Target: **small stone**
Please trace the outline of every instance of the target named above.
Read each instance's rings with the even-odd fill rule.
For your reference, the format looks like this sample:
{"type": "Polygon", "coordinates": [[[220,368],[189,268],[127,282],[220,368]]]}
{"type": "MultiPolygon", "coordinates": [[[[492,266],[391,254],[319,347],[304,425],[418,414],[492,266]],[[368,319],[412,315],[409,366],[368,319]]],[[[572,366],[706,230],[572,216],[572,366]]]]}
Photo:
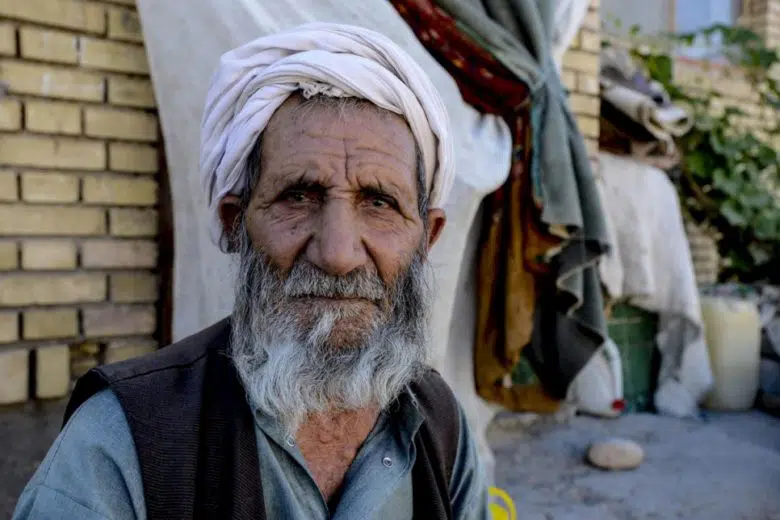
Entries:
{"type": "Polygon", "coordinates": [[[594,443],[590,447],[587,454],[588,461],[595,466],[602,469],[616,471],[634,469],[638,467],[644,460],[644,450],[640,445],[630,440],[614,438],[594,443]]]}

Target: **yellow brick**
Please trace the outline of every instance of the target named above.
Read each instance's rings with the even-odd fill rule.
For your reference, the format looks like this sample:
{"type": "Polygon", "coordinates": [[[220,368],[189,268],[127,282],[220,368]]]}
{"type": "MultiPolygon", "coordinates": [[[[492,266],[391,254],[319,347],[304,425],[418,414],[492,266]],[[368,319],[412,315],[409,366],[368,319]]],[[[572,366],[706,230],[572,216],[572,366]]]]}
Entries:
{"type": "Polygon", "coordinates": [[[108,37],[112,39],[136,42],[143,42],[143,38],[139,16],[134,10],[122,8],[109,8],[108,13],[108,37]]]}
{"type": "Polygon", "coordinates": [[[106,294],[106,276],[101,274],[74,273],[70,274],[21,274],[10,274],[0,278],[0,306],[47,305],[67,304],[83,302],[97,302],[105,300],[106,294]]]}
{"type": "Polygon", "coordinates": [[[120,77],[110,77],[108,80],[108,97],[109,103],[116,105],[145,108],[154,108],[156,104],[151,80],[120,77]]]}
{"type": "Polygon", "coordinates": [[[600,33],[592,31],[581,31],[579,36],[580,40],[580,47],[583,51],[590,52],[600,53],[601,49],[601,37],[600,33]]]}
{"type": "Polygon", "coordinates": [[[158,133],[156,116],[141,111],[121,110],[99,107],[86,107],[85,112],[85,134],[94,137],[135,140],[153,142],[157,140],[158,133]]]}
{"type": "Polygon", "coordinates": [[[78,62],[78,48],[77,37],[71,33],[31,27],[21,27],[20,32],[20,44],[21,54],[23,58],[36,60],[74,64],[78,62]]]}
{"type": "Polygon", "coordinates": [[[71,359],[71,374],[73,378],[78,378],[86,374],[89,370],[98,366],[98,361],[94,358],[84,358],[80,359],[71,359]]]}
{"type": "Polygon", "coordinates": [[[78,319],[77,310],[72,308],[66,308],[64,309],[36,309],[25,311],[22,316],[22,327],[24,339],[43,339],[62,338],[74,336],[78,335],[78,319]]]}
{"type": "Polygon", "coordinates": [[[70,389],[70,351],[68,345],[59,345],[40,348],[36,350],[35,379],[35,396],[39,399],[46,399],[64,397],[70,389]]]}
{"type": "Polygon", "coordinates": [[[104,209],[99,208],[77,207],[36,206],[13,204],[0,204],[0,235],[14,236],[35,235],[97,235],[105,233],[106,229],[104,209]]]}
{"type": "Polygon", "coordinates": [[[576,74],[574,71],[564,70],[561,73],[561,80],[564,87],[570,91],[576,90],[576,74]]]}
{"type": "Polygon", "coordinates": [[[157,276],[151,273],[139,272],[134,273],[120,273],[111,275],[109,280],[110,298],[113,301],[123,303],[154,302],[158,296],[158,281],[157,276]]]}
{"type": "Polygon", "coordinates": [[[77,135],[81,133],[81,108],[77,105],[68,103],[41,101],[28,101],[25,106],[25,126],[29,131],[37,132],[63,134],[72,134],[77,135]]]}
{"type": "Polygon", "coordinates": [[[109,143],[109,168],[114,171],[145,173],[156,173],[159,168],[159,158],[157,149],[152,146],[128,143],[109,143]]]}
{"type": "Polygon", "coordinates": [[[577,91],[581,93],[593,95],[600,95],[600,85],[598,76],[582,73],[577,73],[577,91]]]}
{"type": "Polygon", "coordinates": [[[89,337],[100,336],[143,335],[155,333],[156,327],[156,312],[154,306],[134,306],[119,305],[85,308],[83,312],[84,332],[89,337]]]}
{"type": "Polygon", "coordinates": [[[17,243],[4,241],[0,243],[0,271],[13,270],[18,267],[18,252],[17,243]]]}
{"type": "Polygon", "coordinates": [[[5,164],[50,168],[97,170],[106,169],[106,148],[104,143],[99,142],[60,137],[49,137],[5,134],[0,136],[0,158],[5,164]]]}
{"type": "Polygon", "coordinates": [[[153,268],[157,266],[158,248],[156,242],[140,240],[93,240],[83,242],[81,252],[81,266],[88,268],[153,268]]]}
{"type": "Polygon", "coordinates": [[[96,3],[86,2],[82,0],[0,0],[0,17],[5,17],[48,25],[101,34],[105,32],[105,12],[104,7],[96,3]]]}
{"type": "Polygon", "coordinates": [[[148,74],[149,70],[145,49],[141,46],[132,44],[115,42],[86,37],[81,37],[81,65],[85,67],[106,70],[131,73],[148,74]]]}
{"type": "Polygon", "coordinates": [[[77,69],[71,69],[50,65],[27,63],[15,61],[2,61],[0,65],[0,80],[6,84],[11,93],[27,94],[45,97],[103,102],[105,91],[105,81],[101,75],[77,69]]]}
{"type": "Polygon", "coordinates": [[[148,178],[138,178],[103,175],[83,178],[83,201],[90,203],[99,203],[119,205],[148,206],[156,204],[158,186],[155,180],[148,178]]]}
{"type": "Polygon", "coordinates": [[[719,80],[714,82],[714,89],[720,94],[740,100],[750,99],[753,92],[751,85],[748,82],[737,79],[732,79],[720,78],[719,80]]]}
{"type": "Polygon", "coordinates": [[[111,235],[121,237],[133,237],[137,238],[146,237],[154,237],[159,233],[158,222],[158,215],[157,210],[149,209],[129,209],[113,208],[109,210],[109,231],[111,235]]]}
{"type": "Polygon", "coordinates": [[[16,313],[10,312],[0,313],[0,343],[9,343],[18,340],[19,333],[18,316],[16,313]]]}
{"type": "Polygon", "coordinates": [[[599,116],[600,112],[600,101],[598,97],[578,94],[573,94],[569,96],[569,102],[572,112],[579,115],[586,115],[599,116]]]}
{"type": "Polygon", "coordinates": [[[583,20],[582,29],[588,29],[598,31],[600,31],[601,25],[601,21],[598,9],[591,6],[591,7],[586,15],[583,20]]]}
{"type": "Polygon", "coordinates": [[[150,209],[135,209],[111,208],[109,211],[109,233],[114,236],[125,237],[155,237],[158,233],[158,215],[156,210],[150,209]]]}
{"type": "Polygon", "coordinates": [[[26,270],[66,270],[75,269],[76,265],[76,255],[77,251],[76,244],[70,240],[35,240],[22,242],[22,267],[26,270]]]}
{"type": "Polygon", "coordinates": [[[573,50],[565,53],[563,59],[563,68],[566,69],[593,74],[597,74],[599,69],[599,55],[596,54],[573,50]]]}
{"type": "Polygon", "coordinates": [[[74,202],[78,201],[79,195],[79,178],[74,175],[55,173],[22,172],[21,177],[21,183],[22,199],[27,202],[50,203],[61,203],[74,202]]]}
{"type": "Polygon", "coordinates": [[[21,101],[14,99],[2,99],[0,102],[0,130],[19,130],[21,127],[22,114],[21,109],[21,101]]]}
{"type": "Polygon", "coordinates": [[[0,351],[0,405],[18,403],[26,401],[28,397],[29,377],[29,354],[26,350],[0,351]]]}
{"type": "Polygon", "coordinates": [[[595,117],[581,116],[577,116],[577,124],[580,131],[584,137],[589,138],[599,138],[599,131],[600,127],[599,118],[595,117]]]}
{"type": "Polygon", "coordinates": [[[16,201],[18,198],[18,193],[17,176],[15,172],[4,170],[0,170],[0,201],[16,201]]]}
{"type": "Polygon", "coordinates": [[[142,356],[154,352],[157,348],[157,343],[152,340],[126,340],[124,341],[113,341],[109,343],[105,352],[105,363],[110,364],[142,356]]]}
{"type": "Polygon", "coordinates": [[[4,23],[0,25],[0,55],[14,56],[16,53],[16,35],[14,26],[10,24],[4,23]]]}

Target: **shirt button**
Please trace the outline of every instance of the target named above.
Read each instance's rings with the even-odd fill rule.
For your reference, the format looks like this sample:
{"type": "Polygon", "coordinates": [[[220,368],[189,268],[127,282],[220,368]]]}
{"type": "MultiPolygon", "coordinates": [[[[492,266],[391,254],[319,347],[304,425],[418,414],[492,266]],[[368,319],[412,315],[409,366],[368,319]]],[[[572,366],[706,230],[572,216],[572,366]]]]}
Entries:
{"type": "Polygon", "coordinates": [[[385,457],[382,459],[382,463],[385,467],[389,468],[392,467],[393,463],[392,459],[389,457],[385,457]]]}
{"type": "Polygon", "coordinates": [[[295,445],[295,441],[293,437],[291,436],[287,436],[285,440],[287,445],[290,447],[294,447],[295,445]]]}

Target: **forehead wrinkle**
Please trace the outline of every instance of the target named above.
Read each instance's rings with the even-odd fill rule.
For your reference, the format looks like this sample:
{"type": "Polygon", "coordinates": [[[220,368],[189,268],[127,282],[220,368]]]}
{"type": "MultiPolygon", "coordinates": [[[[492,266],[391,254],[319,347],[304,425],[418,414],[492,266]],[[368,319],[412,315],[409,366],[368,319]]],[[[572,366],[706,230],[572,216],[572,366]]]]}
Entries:
{"type": "MultiPolygon", "coordinates": [[[[360,160],[355,160],[353,166],[350,171],[354,170],[356,174],[360,176],[360,173],[365,171],[367,175],[374,178],[373,184],[385,186],[392,186],[394,191],[398,193],[410,193],[410,186],[403,182],[399,182],[403,177],[398,170],[388,166],[382,162],[378,162],[362,159],[360,160]],[[382,175],[381,178],[376,173],[380,171],[385,172],[390,175],[382,175]]],[[[414,182],[413,178],[408,181],[414,182]]]]}

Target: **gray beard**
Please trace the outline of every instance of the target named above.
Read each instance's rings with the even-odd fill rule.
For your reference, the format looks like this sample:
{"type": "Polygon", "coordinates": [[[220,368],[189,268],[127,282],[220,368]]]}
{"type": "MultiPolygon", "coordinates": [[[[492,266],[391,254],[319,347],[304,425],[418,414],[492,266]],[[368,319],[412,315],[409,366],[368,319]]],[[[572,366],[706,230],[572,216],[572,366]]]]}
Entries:
{"type": "Polygon", "coordinates": [[[410,382],[420,377],[425,368],[428,356],[428,317],[431,304],[430,277],[421,247],[393,287],[386,287],[375,272],[354,272],[340,278],[329,275],[307,261],[299,259],[286,276],[251,245],[246,230],[239,231],[237,278],[230,355],[245,388],[251,405],[260,412],[279,421],[288,434],[294,435],[309,414],[331,410],[354,410],[374,406],[384,409],[399,395],[410,382]],[[335,328],[360,317],[342,306],[307,316],[301,316],[301,304],[291,307],[296,298],[309,297],[345,297],[362,298],[376,302],[381,312],[361,331],[359,345],[333,346],[328,340],[335,328]]]}

